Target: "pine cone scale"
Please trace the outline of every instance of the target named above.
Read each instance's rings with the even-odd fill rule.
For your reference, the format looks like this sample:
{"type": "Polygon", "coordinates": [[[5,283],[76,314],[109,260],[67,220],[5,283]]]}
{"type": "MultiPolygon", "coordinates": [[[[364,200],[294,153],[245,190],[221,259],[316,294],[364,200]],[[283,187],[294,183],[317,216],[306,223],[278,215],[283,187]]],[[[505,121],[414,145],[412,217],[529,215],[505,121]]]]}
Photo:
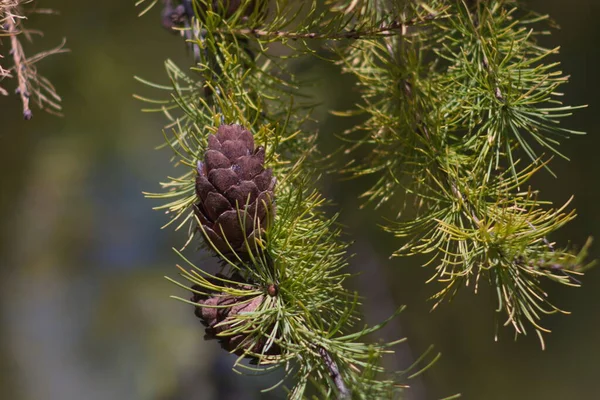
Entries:
{"type": "Polygon", "coordinates": [[[214,150],[221,151],[221,142],[217,139],[215,135],[209,135],[207,139],[209,149],[214,150]]]}
{"type": "Polygon", "coordinates": [[[262,161],[256,157],[250,156],[243,156],[238,158],[236,162],[237,167],[237,171],[236,171],[242,180],[249,180],[255,177],[263,171],[263,165],[264,161],[262,161]]]}
{"type": "Polygon", "coordinates": [[[208,169],[227,168],[231,167],[231,163],[229,159],[225,155],[219,151],[213,150],[208,150],[205,155],[205,161],[208,169]]]}
{"type": "Polygon", "coordinates": [[[239,179],[238,175],[230,168],[220,168],[211,170],[208,174],[208,180],[219,192],[223,193],[230,187],[238,183],[239,179]]]}
{"type": "Polygon", "coordinates": [[[242,181],[239,185],[231,186],[225,193],[225,195],[232,205],[234,204],[240,209],[244,208],[247,205],[251,204],[255,202],[259,194],[259,190],[257,186],[254,182],[250,181],[242,181]]]}
{"type": "Polygon", "coordinates": [[[206,198],[207,196],[210,192],[214,192],[215,190],[214,186],[210,183],[206,177],[202,175],[198,175],[196,178],[196,185],[195,187],[197,196],[201,198],[206,198]]]}
{"type": "Polygon", "coordinates": [[[229,201],[222,195],[216,192],[210,192],[207,196],[204,204],[204,208],[206,211],[209,220],[215,220],[222,214],[227,211],[231,209],[229,201]]]}
{"type": "Polygon", "coordinates": [[[222,152],[228,159],[232,160],[236,160],[241,157],[249,155],[250,153],[246,143],[240,140],[234,141],[226,141],[222,143],[222,152]]]}
{"type": "MultiPolygon", "coordinates": [[[[234,249],[242,245],[245,235],[239,220],[238,213],[236,210],[231,210],[225,212],[219,216],[215,224],[217,229],[215,233],[224,235],[234,249]]],[[[246,221],[246,230],[252,226],[251,221],[246,221]]]]}
{"type": "Polygon", "coordinates": [[[265,170],[255,176],[253,181],[255,182],[258,188],[261,192],[269,191],[272,192],[274,188],[274,183],[272,188],[271,186],[270,186],[273,180],[272,173],[273,172],[269,169],[270,170],[265,170]]]}
{"type": "Polygon", "coordinates": [[[229,251],[229,247],[225,241],[223,240],[221,235],[216,233],[213,229],[206,227],[204,227],[204,232],[211,244],[222,252],[226,252],[229,251]]]}

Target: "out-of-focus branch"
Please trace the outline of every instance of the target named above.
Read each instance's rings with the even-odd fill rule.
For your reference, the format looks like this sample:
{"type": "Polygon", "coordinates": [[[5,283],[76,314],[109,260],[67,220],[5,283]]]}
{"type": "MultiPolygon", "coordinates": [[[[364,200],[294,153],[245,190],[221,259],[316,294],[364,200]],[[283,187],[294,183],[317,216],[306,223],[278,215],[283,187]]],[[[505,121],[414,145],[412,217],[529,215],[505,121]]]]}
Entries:
{"type": "MultiPolygon", "coordinates": [[[[6,78],[10,78],[11,76],[9,71],[3,68],[1,64],[0,65],[0,81],[4,80],[6,78]]],[[[1,85],[0,88],[0,95],[4,95],[4,96],[8,95],[8,93],[1,85]]],[[[4,56],[0,55],[0,59],[4,58],[2,57],[4,56]]]]}
{"type": "MultiPolygon", "coordinates": [[[[24,35],[27,39],[31,40],[30,32],[23,28],[22,20],[26,19],[22,6],[32,0],[0,0],[0,36],[6,36],[10,38],[10,52],[14,65],[8,69],[0,66],[0,81],[16,77],[17,81],[17,87],[15,91],[20,97],[23,108],[23,117],[27,120],[31,119],[33,115],[30,106],[30,100],[34,101],[40,108],[52,113],[59,114],[61,109],[60,103],[61,99],[52,84],[44,77],[40,75],[35,67],[36,63],[49,55],[69,51],[64,46],[64,41],[58,46],[50,50],[38,53],[31,57],[27,58],[20,40],[20,35],[24,35]]],[[[50,10],[34,10],[35,13],[50,14],[50,10]]],[[[8,95],[8,91],[0,86],[0,94],[8,95]]],[[[6,55],[0,54],[0,58],[7,59],[6,55]]]]}
{"type": "MultiPolygon", "coordinates": [[[[0,37],[4,36],[6,23],[10,16],[10,11],[18,5],[17,0],[0,0],[0,37]]],[[[12,76],[9,69],[6,69],[0,62],[0,82],[6,79],[12,78],[12,76]]],[[[5,96],[9,94],[7,90],[0,86],[0,95],[5,95],[5,96]]],[[[0,55],[0,61],[5,58],[1,53],[0,55]]]]}
{"type": "Polygon", "coordinates": [[[17,37],[18,32],[14,18],[9,17],[5,24],[11,40],[11,51],[14,62],[14,68],[16,72],[18,83],[17,93],[20,95],[23,107],[23,115],[24,119],[28,120],[32,118],[32,113],[29,104],[29,93],[27,89],[27,80],[24,73],[25,67],[24,62],[26,59],[21,45],[17,37]]]}

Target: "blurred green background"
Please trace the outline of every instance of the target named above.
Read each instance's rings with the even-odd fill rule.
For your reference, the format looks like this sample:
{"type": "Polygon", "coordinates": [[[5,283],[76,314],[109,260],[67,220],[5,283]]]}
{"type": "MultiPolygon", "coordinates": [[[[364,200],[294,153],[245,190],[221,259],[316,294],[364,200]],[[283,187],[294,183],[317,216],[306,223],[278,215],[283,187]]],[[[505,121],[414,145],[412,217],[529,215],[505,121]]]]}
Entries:
{"type": "MultiPolygon", "coordinates": [[[[60,10],[61,16],[35,16],[29,24],[46,33],[33,47],[50,48],[66,37],[71,53],[48,58],[38,65],[63,97],[65,118],[59,118],[34,110],[34,120],[23,122],[17,97],[0,98],[0,398],[20,400],[136,399],[240,399],[281,398],[281,393],[259,394],[272,378],[250,379],[230,372],[232,358],[220,351],[217,343],[203,341],[203,330],[191,309],[167,297],[184,292],[161,277],[176,275],[177,256],[169,249],[182,243],[183,235],[160,229],[167,216],[150,209],[157,204],[143,198],[141,191],[159,190],[158,181],[172,172],[168,151],[154,151],[161,142],[162,116],[139,112],[143,105],[132,98],[132,93],[157,94],[133,80],[134,74],[164,84],[163,61],[169,57],[184,65],[189,62],[182,42],[159,27],[159,8],[139,19],[132,1],[114,0],[95,2],[52,0],[40,4],[60,10]]],[[[406,367],[432,343],[443,357],[428,371],[412,382],[411,400],[434,399],[461,392],[465,399],[600,399],[597,366],[600,360],[600,315],[597,310],[600,272],[594,269],[585,276],[583,289],[547,286],[559,306],[572,311],[572,316],[549,316],[544,323],[554,332],[546,337],[547,350],[541,351],[534,334],[514,342],[510,329],[501,329],[499,342],[494,341],[493,297],[485,289],[476,297],[466,289],[452,302],[431,313],[427,298],[435,292],[435,284],[424,284],[431,272],[420,267],[417,259],[387,259],[396,243],[373,225],[379,221],[370,210],[359,210],[354,194],[369,183],[362,181],[340,181],[333,175],[323,179],[323,190],[339,204],[351,238],[356,240],[352,270],[366,272],[352,283],[365,297],[366,321],[375,323],[388,316],[397,305],[408,304],[408,309],[381,333],[380,338],[408,337],[388,366],[399,370],[406,367]]],[[[590,104],[568,121],[569,127],[590,133],[564,142],[563,150],[573,161],[554,160],[559,179],[541,173],[534,183],[546,198],[561,204],[574,194],[579,218],[550,239],[582,244],[589,235],[600,237],[598,137],[598,73],[600,29],[600,3],[596,0],[540,0],[527,2],[535,10],[552,15],[561,28],[545,44],[562,46],[563,70],[572,77],[564,98],[568,104],[590,104]]],[[[333,136],[349,123],[324,113],[325,107],[346,109],[356,98],[352,80],[326,64],[310,60],[296,65],[298,72],[322,79],[314,92],[324,103],[320,127],[323,149],[338,147],[333,136]]],[[[208,257],[194,256],[199,263],[211,263],[208,257]]],[[[600,255],[596,244],[592,257],[600,255]]]]}

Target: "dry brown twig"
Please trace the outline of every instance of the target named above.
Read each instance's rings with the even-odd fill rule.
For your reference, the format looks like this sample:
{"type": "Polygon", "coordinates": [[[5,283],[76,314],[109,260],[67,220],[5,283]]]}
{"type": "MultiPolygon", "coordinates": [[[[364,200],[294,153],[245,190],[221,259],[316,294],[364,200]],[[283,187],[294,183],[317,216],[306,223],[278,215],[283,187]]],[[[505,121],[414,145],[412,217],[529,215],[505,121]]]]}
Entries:
{"type": "MultiPolygon", "coordinates": [[[[17,81],[16,93],[20,96],[23,108],[23,117],[27,120],[31,119],[33,115],[30,106],[30,100],[36,103],[39,108],[54,114],[60,114],[61,108],[61,99],[50,81],[38,73],[35,64],[50,55],[66,52],[64,39],[60,45],[50,50],[38,53],[28,58],[25,54],[20,38],[21,34],[31,42],[31,34],[38,33],[23,28],[23,20],[26,19],[22,6],[33,1],[31,0],[0,0],[0,37],[8,37],[10,41],[9,54],[0,54],[0,61],[5,63],[8,59],[12,58],[13,66],[8,68],[0,64],[0,82],[16,77],[17,81]]],[[[0,86],[0,94],[8,96],[8,91],[0,86]]],[[[49,14],[47,9],[35,11],[38,13],[49,14]]]]}
{"type": "MultiPolygon", "coordinates": [[[[10,78],[11,76],[9,71],[4,69],[0,63],[0,81],[4,80],[6,78],[10,78]]],[[[4,96],[8,95],[8,93],[1,85],[0,88],[0,95],[4,95],[4,96]]],[[[0,53],[0,58],[4,58],[3,57],[0,53]]]]}

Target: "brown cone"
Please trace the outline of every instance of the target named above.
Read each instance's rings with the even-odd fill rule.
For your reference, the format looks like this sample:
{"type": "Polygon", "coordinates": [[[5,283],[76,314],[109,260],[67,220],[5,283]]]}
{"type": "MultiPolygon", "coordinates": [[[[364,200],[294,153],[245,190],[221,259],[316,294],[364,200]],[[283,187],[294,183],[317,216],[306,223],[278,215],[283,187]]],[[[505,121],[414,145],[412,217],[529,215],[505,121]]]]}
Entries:
{"type": "MultiPolygon", "coordinates": [[[[241,332],[231,336],[218,336],[233,327],[227,321],[233,322],[236,315],[255,311],[264,301],[264,296],[260,295],[253,297],[238,297],[223,293],[219,293],[210,295],[202,295],[194,293],[190,300],[200,305],[195,308],[195,314],[201,321],[206,328],[205,333],[205,339],[218,339],[222,348],[229,352],[233,352],[238,355],[243,355],[247,350],[258,354],[262,353],[267,340],[265,337],[255,337],[249,338],[249,333],[241,332]]],[[[280,349],[276,344],[272,344],[270,348],[264,353],[267,355],[275,355],[280,354],[280,349]]],[[[191,289],[199,291],[204,290],[195,284],[191,289]]],[[[240,276],[233,276],[228,280],[238,280],[240,276]]],[[[240,283],[239,287],[244,289],[244,284],[240,283]]],[[[251,325],[248,325],[249,332],[251,325]]],[[[220,282],[215,279],[215,283],[220,282]]]]}
{"type": "Polygon", "coordinates": [[[224,254],[230,254],[232,248],[240,257],[247,253],[247,242],[253,252],[255,248],[254,238],[258,238],[266,228],[267,220],[274,218],[275,211],[274,198],[274,189],[276,182],[271,169],[264,169],[265,152],[263,147],[255,148],[252,134],[240,125],[221,125],[216,134],[208,136],[208,146],[203,162],[198,163],[196,182],[196,192],[198,201],[195,205],[195,211],[202,226],[205,237],[212,246],[224,254]]]}

